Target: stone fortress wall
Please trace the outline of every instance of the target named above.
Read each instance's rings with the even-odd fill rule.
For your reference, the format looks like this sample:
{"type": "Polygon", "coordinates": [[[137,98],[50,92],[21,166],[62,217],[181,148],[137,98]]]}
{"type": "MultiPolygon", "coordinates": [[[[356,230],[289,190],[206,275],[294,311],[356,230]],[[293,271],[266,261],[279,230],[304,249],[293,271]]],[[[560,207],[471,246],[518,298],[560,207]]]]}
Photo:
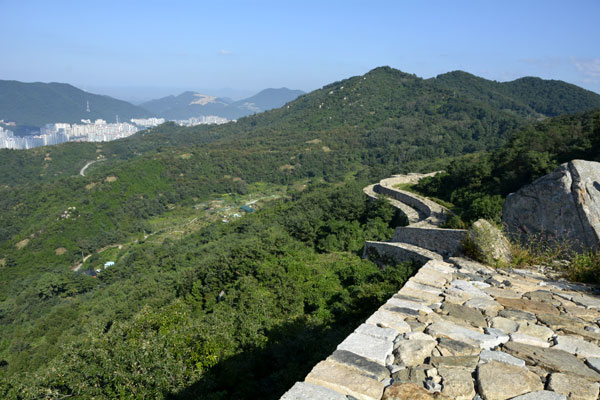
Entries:
{"type": "Polygon", "coordinates": [[[398,206],[407,214],[410,226],[397,229],[392,242],[366,242],[365,255],[383,258],[390,257],[397,261],[412,260],[424,264],[404,286],[340,344],[327,359],[317,364],[302,382],[298,382],[281,397],[285,400],[326,399],[336,400],[465,399],[499,400],[504,399],[598,399],[600,384],[600,300],[596,287],[569,283],[532,270],[504,270],[494,269],[461,257],[459,244],[465,232],[458,230],[443,230],[438,227],[447,211],[427,204],[420,197],[392,188],[396,183],[412,183],[420,175],[399,176],[365,188],[365,193],[372,197],[395,190],[402,193],[393,196],[392,204],[396,206],[410,195],[415,198],[398,206]]]}

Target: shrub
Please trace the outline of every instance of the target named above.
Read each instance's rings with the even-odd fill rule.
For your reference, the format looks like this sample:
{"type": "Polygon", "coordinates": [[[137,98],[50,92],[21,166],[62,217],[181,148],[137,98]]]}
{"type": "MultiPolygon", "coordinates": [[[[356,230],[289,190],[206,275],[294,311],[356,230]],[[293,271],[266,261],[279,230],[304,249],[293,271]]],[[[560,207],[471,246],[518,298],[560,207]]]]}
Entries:
{"type": "Polygon", "coordinates": [[[582,282],[595,283],[600,284],[600,250],[596,250],[585,252],[586,253],[576,254],[571,260],[567,272],[568,279],[582,282]]]}

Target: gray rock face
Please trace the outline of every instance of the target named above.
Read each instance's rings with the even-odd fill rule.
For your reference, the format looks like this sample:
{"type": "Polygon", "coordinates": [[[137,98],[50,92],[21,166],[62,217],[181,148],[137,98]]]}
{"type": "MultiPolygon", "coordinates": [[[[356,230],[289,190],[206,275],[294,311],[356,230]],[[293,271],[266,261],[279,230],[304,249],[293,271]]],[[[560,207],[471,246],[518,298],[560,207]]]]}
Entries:
{"type": "Polygon", "coordinates": [[[575,250],[597,247],[600,243],[600,163],[580,160],[574,160],[562,165],[550,174],[542,177],[508,196],[503,207],[503,222],[511,234],[527,241],[527,236],[539,234],[547,235],[562,241],[569,241],[575,250]]]}

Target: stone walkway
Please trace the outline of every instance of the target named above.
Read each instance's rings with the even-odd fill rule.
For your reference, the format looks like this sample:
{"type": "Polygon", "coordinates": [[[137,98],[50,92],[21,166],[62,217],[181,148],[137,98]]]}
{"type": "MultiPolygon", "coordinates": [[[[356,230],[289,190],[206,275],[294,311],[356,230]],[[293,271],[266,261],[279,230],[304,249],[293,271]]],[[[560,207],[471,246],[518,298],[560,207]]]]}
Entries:
{"type": "Polygon", "coordinates": [[[596,287],[566,282],[533,270],[497,270],[461,257],[437,257],[428,258],[415,276],[339,345],[334,353],[314,367],[303,382],[298,382],[281,398],[287,400],[324,399],[396,400],[405,399],[528,399],[598,399],[600,383],[600,298],[596,287]]]}
{"type": "Polygon", "coordinates": [[[598,399],[600,376],[600,299],[593,287],[552,280],[540,273],[528,270],[497,270],[463,258],[452,258],[447,262],[436,260],[427,262],[401,289],[339,345],[333,354],[313,368],[303,382],[298,383],[284,395],[282,399],[451,399],[598,399]]]}

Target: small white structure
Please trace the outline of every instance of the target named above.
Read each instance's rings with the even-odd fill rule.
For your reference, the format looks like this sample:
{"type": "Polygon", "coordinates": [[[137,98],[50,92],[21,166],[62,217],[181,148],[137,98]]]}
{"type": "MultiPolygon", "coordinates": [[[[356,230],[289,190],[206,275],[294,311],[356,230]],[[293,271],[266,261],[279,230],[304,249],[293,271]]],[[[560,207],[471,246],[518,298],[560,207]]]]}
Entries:
{"type": "Polygon", "coordinates": [[[113,261],[109,261],[104,264],[104,268],[107,268],[115,265],[115,262],[113,261]]]}

